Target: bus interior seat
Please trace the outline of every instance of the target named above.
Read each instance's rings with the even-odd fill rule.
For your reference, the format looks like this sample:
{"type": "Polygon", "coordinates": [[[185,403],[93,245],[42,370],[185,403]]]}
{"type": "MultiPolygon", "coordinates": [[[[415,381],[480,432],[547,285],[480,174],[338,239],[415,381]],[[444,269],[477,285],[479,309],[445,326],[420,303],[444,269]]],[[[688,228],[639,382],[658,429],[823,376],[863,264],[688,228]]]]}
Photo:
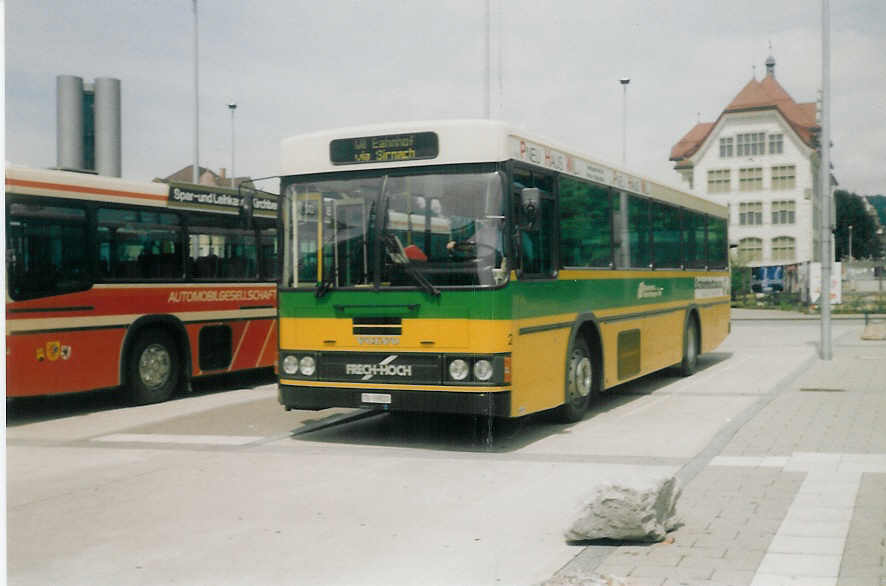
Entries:
{"type": "Polygon", "coordinates": [[[198,278],[210,278],[218,276],[218,257],[213,254],[206,256],[197,258],[194,264],[194,276],[198,278]]]}

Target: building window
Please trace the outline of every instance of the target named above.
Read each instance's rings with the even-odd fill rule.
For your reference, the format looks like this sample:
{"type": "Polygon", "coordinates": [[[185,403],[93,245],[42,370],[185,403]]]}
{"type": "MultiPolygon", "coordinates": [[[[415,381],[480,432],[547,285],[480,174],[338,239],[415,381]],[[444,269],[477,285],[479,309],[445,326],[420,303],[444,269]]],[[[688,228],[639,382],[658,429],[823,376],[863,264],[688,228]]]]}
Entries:
{"type": "Polygon", "coordinates": [[[752,156],[765,154],[765,139],[766,133],[750,133],[738,134],[736,138],[736,156],[752,156]]]}
{"type": "Polygon", "coordinates": [[[719,139],[720,151],[720,158],[729,158],[733,156],[733,137],[724,137],[719,139]]]}
{"type": "Polygon", "coordinates": [[[785,166],[772,166],[772,190],[778,190],[793,189],[796,185],[796,174],[794,165],[789,165],[785,166]]]}
{"type": "Polygon", "coordinates": [[[783,153],[783,134],[769,134],[769,154],[779,154],[783,153]]]}
{"type": "Polygon", "coordinates": [[[772,259],[780,261],[792,261],[795,257],[795,238],[787,236],[783,236],[781,237],[777,237],[772,240],[772,259]]]}
{"type": "Polygon", "coordinates": [[[754,237],[741,239],[739,242],[738,253],[739,262],[744,263],[762,260],[762,240],[754,237]]]}
{"type": "Polygon", "coordinates": [[[772,201],[772,224],[795,224],[795,202],[792,200],[786,200],[782,201],[772,201]]]}
{"type": "Polygon", "coordinates": [[[753,168],[743,168],[739,169],[739,191],[757,191],[762,190],[763,186],[762,175],[762,167],[757,167],[753,168]]]}
{"type": "Polygon", "coordinates": [[[745,202],[739,204],[739,225],[762,225],[762,202],[745,202]]]}
{"type": "Polygon", "coordinates": [[[708,170],[708,193],[725,193],[731,191],[730,180],[730,169],[721,169],[719,170],[708,170]]]}

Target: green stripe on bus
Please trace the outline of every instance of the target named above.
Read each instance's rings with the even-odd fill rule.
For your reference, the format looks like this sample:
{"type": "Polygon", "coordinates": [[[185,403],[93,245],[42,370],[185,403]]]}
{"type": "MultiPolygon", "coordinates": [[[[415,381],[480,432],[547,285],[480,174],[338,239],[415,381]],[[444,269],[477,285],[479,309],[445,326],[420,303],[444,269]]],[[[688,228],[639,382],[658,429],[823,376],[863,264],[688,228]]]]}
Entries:
{"type": "Polygon", "coordinates": [[[318,300],[312,290],[296,291],[281,291],[279,295],[280,316],[286,318],[300,317],[305,318],[370,316],[395,316],[415,318],[521,319],[568,313],[573,313],[694,300],[694,277],[668,277],[660,278],[516,281],[501,289],[444,290],[439,297],[434,298],[421,291],[365,291],[333,290],[318,300]]]}

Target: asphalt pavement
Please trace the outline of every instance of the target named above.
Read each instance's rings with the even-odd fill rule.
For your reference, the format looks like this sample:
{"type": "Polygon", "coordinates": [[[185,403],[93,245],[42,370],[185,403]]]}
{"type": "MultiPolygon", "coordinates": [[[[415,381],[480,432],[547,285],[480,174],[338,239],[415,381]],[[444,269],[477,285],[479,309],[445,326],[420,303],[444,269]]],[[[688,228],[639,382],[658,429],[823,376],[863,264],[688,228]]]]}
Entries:
{"type": "Polygon", "coordinates": [[[431,584],[537,586],[541,584],[708,585],[886,585],[884,540],[886,529],[886,340],[862,340],[863,320],[834,320],[834,360],[817,359],[817,324],[771,312],[737,310],[729,338],[715,351],[701,356],[699,373],[685,379],[663,371],[628,383],[600,399],[581,422],[565,426],[542,416],[495,422],[494,427],[479,430],[470,417],[377,415],[354,410],[282,411],[273,385],[203,391],[162,404],[122,408],[112,402],[80,403],[61,398],[37,402],[35,412],[15,412],[7,427],[9,584],[431,584]],[[674,474],[685,487],[677,508],[685,523],[662,543],[567,543],[563,536],[579,505],[597,483],[674,474]]]}

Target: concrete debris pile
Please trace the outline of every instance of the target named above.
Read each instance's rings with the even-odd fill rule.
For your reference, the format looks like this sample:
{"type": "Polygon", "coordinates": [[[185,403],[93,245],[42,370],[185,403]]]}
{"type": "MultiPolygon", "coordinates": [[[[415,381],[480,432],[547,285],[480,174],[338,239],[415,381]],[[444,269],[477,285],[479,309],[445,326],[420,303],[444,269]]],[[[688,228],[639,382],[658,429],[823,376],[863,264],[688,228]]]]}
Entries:
{"type": "Polygon", "coordinates": [[[575,520],[564,535],[568,541],[580,541],[602,539],[649,542],[658,542],[664,540],[667,533],[682,525],[676,513],[676,504],[681,492],[678,480],[672,475],[642,486],[632,486],[624,484],[607,484],[596,487],[582,506],[575,520]]]}

